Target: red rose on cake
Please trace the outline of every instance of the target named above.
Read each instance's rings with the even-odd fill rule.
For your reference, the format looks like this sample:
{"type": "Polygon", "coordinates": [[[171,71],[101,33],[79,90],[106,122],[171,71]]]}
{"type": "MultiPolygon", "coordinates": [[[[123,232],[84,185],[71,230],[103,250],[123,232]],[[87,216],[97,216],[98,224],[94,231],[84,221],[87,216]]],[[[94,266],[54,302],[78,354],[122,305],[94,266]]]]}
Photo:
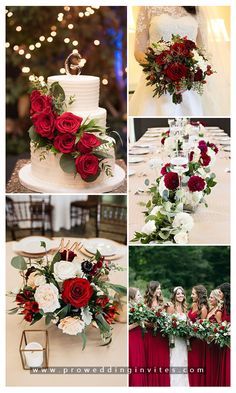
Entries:
{"type": "Polygon", "coordinates": [[[31,105],[31,114],[38,113],[43,111],[47,108],[52,106],[52,97],[47,95],[42,95],[40,91],[36,90],[35,90],[31,93],[30,97],[31,105]]]}
{"type": "Polygon", "coordinates": [[[39,113],[35,113],[32,117],[32,121],[34,125],[35,131],[41,136],[45,138],[52,139],[53,139],[54,135],[55,125],[55,120],[52,112],[50,108],[48,106],[43,112],[39,113]]]}
{"type": "Polygon", "coordinates": [[[76,170],[80,175],[83,180],[87,180],[91,177],[97,176],[100,171],[99,165],[99,161],[97,157],[95,155],[87,153],[76,158],[75,162],[76,168],[76,170]]]}
{"type": "Polygon", "coordinates": [[[58,116],[55,122],[55,126],[57,130],[61,133],[70,133],[75,134],[78,130],[83,120],[81,117],[77,116],[70,112],[66,112],[59,116],[58,116]]]}
{"type": "Polygon", "coordinates": [[[63,285],[62,296],[62,300],[66,303],[70,304],[76,308],[85,307],[88,303],[90,299],[93,294],[93,289],[88,280],[83,278],[77,278],[79,277],[70,279],[64,281],[63,285]]]}
{"type": "Polygon", "coordinates": [[[84,132],[80,140],[77,144],[77,147],[80,152],[84,154],[84,153],[88,153],[92,151],[92,149],[97,147],[101,145],[101,141],[93,134],[84,132]]]}
{"type": "Polygon", "coordinates": [[[75,149],[75,144],[76,136],[72,134],[68,133],[64,133],[66,134],[58,134],[54,140],[54,147],[62,153],[70,153],[74,151],[75,149]]]}

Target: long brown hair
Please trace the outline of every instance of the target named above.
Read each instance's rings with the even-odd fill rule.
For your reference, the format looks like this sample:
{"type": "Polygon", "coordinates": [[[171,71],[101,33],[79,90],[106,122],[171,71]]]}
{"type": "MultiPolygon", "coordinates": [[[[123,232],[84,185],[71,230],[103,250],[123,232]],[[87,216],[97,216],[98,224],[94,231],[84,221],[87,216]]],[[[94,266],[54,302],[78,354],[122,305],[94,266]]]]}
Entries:
{"type": "MultiPolygon", "coordinates": [[[[144,297],[144,301],[147,306],[151,307],[152,305],[154,294],[156,290],[160,285],[161,284],[157,281],[150,281],[147,287],[144,297]]],[[[160,297],[155,299],[159,302],[160,305],[164,304],[163,303],[163,298],[161,294],[160,297]]]]}
{"type": "Polygon", "coordinates": [[[204,286],[200,284],[193,287],[193,288],[196,292],[198,297],[198,317],[201,316],[203,306],[205,306],[208,312],[209,310],[208,303],[207,290],[204,286]]]}
{"type": "Polygon", "coordinates": [[[193,14],[195,15],[196,13],[196,6],[183,6],[183,7],[188,13],[193,14]]]}
{"type": "Polygon", "coordinates": [[[130,287],[129,290],[129,301],[135,301],[135,297],[137,293],[139,290],[139,289],[134,287],[130,287]]]}
{"type": "Polygon", "coordinates": [[[183,292],[184,296],[184,299],[182,305],[181,303],[182,308],[182,312],[183,310],[184,314],[187,310],[186,296],[185,291],[182,286],[178,286],[174,288],[171,295],[171,299],[170,299],[172,303],[173,304],[175,309],[176,309],[176,302],[177,304],[176,297],[177,292],[179,289],[183,292]]]}

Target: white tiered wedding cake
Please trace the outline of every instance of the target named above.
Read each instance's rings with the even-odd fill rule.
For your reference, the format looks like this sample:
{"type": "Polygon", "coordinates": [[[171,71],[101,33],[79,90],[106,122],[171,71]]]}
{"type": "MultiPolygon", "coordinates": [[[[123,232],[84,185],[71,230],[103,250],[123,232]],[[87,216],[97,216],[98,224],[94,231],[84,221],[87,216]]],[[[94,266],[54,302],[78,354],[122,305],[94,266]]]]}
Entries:
{"type": "MultiPolygon", "coordinates": [[[[125,175],[124,171],[115,163],[114,139],[106,134],[106,110],[99,107],[99,89],[100,81],[98,77],[83,75],[56,75],[48,78],[47,85],[48,92],[44,93],[39,88],[31,99],[31,115],[32,107],[36,109],[32,116],[33,128],[30,132],[31,142],[31,163],[22,168],[19,174],[20,181],[26,187],[39,192],[76,192],[81,193],[111,191],[123,182],[125,175]],[[55,86],[63,91],[64,103],[67,107],[68,112],[53,113],[57,104],[53,96],[55,86]],[[85,135],[93,140],[86,141],[81,152],[78,147],[85,135]],[[44,106],[46,99],[52,105],[51,114],[47,113],[48,109],[44,106]],[[63,119],[63,130],[58,125],[59,119],[66,115],[70,117],[63,119]],[[74,122],[78,122],[79,126],[77,130],[72,129],[74,122]],[[68,170],[68,160],[69,166],[73,164],[76,170],[68,170]],[[98,165],[98,170],[95,175],[94,166],[98,165]],[[38,108],[43,109],[38,115],[38,108]],[[88,148],[88,142],[93,146],[88,148]],[[67,147],[73,145],[69,151],[67,147]],[[52,112],[54,117],[50,117],[52,112]],[[52,123],[54,127],[51,131],[52,123]],[[86,175],[88,172],[91,176],[86,175]]],[[[61,98],[58,94],[56,99],[61,98]]]]}

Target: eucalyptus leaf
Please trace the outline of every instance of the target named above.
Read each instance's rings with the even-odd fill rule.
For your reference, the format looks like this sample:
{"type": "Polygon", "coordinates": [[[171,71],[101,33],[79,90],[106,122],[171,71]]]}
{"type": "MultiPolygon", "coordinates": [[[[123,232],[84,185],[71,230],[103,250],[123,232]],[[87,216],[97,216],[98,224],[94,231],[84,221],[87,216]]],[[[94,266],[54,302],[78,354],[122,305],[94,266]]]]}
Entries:
{"type": "Polygon", "coordinates": [[[16,256],[12,258],[11,263],[12,266],[17,269],[23,271],[27,269],[27,264],[25,260],[22,256],[16,256]]]}
{"type": "Polygon", "coordinates": [[[87,338],[85,332],[81,332],[83,333],[78,333],[78,337],[79,335],[82,339],[83,344],[82,349],[83,350],[84,350],[86,346],[87,338]]]}
{"type": "Polygon", "coordinates": [[[64,101],[65,99],[65,93],[63,89],[59,83],[60,82],[54,82],[50,87],[50,91],[55,98],[61,97],[59,98],[64,101]]]}
{"type": "Polygon", "coordinates": [[[60,166],[62,170],[66,173],[72,174],[70,173],[72,173],[76,174],[76,170],[75,161],[73,157],[71,155],[67,154],[63,154],[60,159],[60,166]]]}
{"type": "Polygon", "coordinates": [[[108,286],[116,292],[121,294],[123,295],[127,295],[127,288],[121,285],[109,283],[107,283],[108,286]]]}

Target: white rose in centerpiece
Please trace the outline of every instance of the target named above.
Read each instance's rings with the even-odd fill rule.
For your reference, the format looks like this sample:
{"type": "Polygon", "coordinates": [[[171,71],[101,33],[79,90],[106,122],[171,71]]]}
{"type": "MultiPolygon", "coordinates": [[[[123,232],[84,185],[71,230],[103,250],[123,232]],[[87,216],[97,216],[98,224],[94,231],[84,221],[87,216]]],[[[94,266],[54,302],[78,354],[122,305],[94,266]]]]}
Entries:
{"type": "Polygon", "coordinates": [[[175,137],[167,137],[165,140],[164,147],[166,152],[171,153],[175,148],[176,150],[177,144],[177,139],[176,141],[175,137]]]}
{"type": "Polygon", "coordinates": [[[208,146],[207,155],[210,156],[211,159],[209,167],[210,165],[210,167],[214,166],[216,159],[216,155],[214,151],[214,150],[209,147],[208,146]]]}
{"type": "Polygon", "coordinates": [[[84,330],[85,326],[85,323],[78,317],[73,317],[69,316],[62,319],[61,320],[58,326],[59,330],[60,329],[65,333],[69,335],[76,335],[84,330]]]}
{"type": "Polygon", "coordinates": [[[161,210],[162,206],[156,206],[151,210],[150,215],[155,215],[161,210]]]}
{"type": "Polygon", "coordinates": [[[201,150],[197,147],[196,147],[192,150],[193,154],[192,162],[195,163],[199,161],[201,154],[201,150]]]}
{"type": "Polygon", "coordinates": [[[160,181],[159,183],[158,190],[161,196],[163,196],[163,192],[168,189],[165,187],[164,178],[164,176],[163,176],[160,181]]]}
{"type": "Polygon", "coordinates": [[[185,205],[195,207],[199,204],[203,196],[203,192],[202,191],[198,191],[194,192],[186,191],[184,195],[183,201],[185,205]]]}
{"type": "Polygon", "coordinates": [[[177,213],[174,219],[172,224],[173,228],[179,228],[183,230],[189,232],[193,228],[194,222],[193,224],[193,219],[189,214],[184,212],[179,212],[181,213],[177,213]]]}
{"type": "Polygon", "coordinates": [[[149,235],[156,230],[155,221],[153,220],[149,220],[142,228],[141,232],[146,234],[149,235]]]}
{"type": "Polygon", "coordinates": [[[61,262],[56,262],[54,265],[54,277],[55,277],[57,281],[63,281],[71,278],[75,278],[76,276],[77,270],[77,266],[73,262],[63,261],[59,261],[61,262]]]}
{"type": "Polygon", "coordinates": [[[188,233],[184,231],[182,231],[180,232],[174,236],[174,241],[175,239],[176,244],[187,244],[188,242],[188,233]]]}
{"type": "Polygon", "coordinates": [[[51,284],[46,284],[40,285],[36,290],[34,295],[35,299],[35,300],[38,304],[40,309],[41,309],[45,312],[43,313],[53,312],[60,307],[60,304],[58,300],[59,293],[57,288],[54,284],[50,283],[51,284]]]}
{"type": "Polygon", "coordinates": [[[34,288],[38,286],[42,285],[46,283],[46,278],[37,271],[33,271],[35,272],[30,273],[29,277],[28,275],[27,284],[28,286],[34,288]]]}
{"type": "Polygon", "coordinates": [[[36,274],[38,275],[36,275],[34,280],[35,284],[36,287],[42,285],[46,284],[46,279],[44,275],[36,274]]]}

